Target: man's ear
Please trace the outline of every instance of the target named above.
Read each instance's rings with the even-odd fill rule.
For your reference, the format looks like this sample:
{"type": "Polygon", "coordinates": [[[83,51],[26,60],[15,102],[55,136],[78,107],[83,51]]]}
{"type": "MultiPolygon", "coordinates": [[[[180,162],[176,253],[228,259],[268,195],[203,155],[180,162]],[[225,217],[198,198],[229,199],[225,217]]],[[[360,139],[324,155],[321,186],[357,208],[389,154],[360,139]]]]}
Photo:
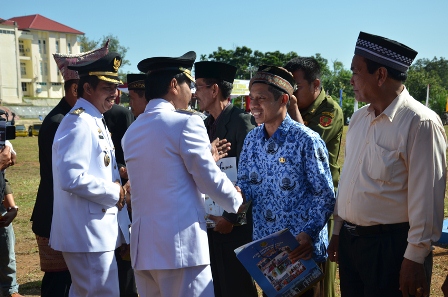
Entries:
{"type": "Polygon", "coordinates": [[[84,93],[90,95],[92,95],[92,89],[91,85],[87,82],[85,82],[82,87],[83,87],[84,93]]]}
{"type": "Polygon", "coordinates": [[[217,84],[213,84],[212,87],[212,92],[213,98],[216,98],[217,97],[219,92],[219,88],[217,84]]]}
{"type": "Polygon", "coordinates": [[[388,76],[388,72],[386,68],[384,67],[379,67],[377,71],[377,75],[378,85],[379,86],[383,85],[386,80],[388,76]]]}
{"type": "Polygon", "coordinates": [[[279,100],[281,100],[281,105],[286,105],[289,101],[289,95],[287,94],[283,94],[280,98],[279,100]]]}
{"type": "Polygon", "coordinates": [[[77,98],[77,93],[78,93],[77,91],[78,85],[77,83],[73,83],[70,87],[70,91],[72,95],[73,96],[75,97],[73,98],[77,98]]]}
{"type": "Polygon", "coordinates": [[[178,83],[176,79],[174,78],[173,77],[170,83],[169,90],[169,92],[173,92],[171,93],[176,94],[178,93],[178,83]]]}
{"type": "Polygon", "coordinates": [[[314,92],[319,92],[320,90],[321,83],[320,79],[316,78],[313,82],[313,86],[314,92]]]}

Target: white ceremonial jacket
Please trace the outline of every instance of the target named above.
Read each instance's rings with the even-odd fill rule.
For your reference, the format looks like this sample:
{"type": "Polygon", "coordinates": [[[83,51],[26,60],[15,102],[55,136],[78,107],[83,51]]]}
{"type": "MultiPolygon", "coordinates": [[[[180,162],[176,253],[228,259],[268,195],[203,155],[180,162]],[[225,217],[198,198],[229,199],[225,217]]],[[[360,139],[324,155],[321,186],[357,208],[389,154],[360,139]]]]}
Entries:
{"type": "Polygon", "coordinates": [[[210,144],[202,118],[187,111],[175,111],[173,105],[163,99],[151,99],[145,110],[129,128],[122,140],[122,144],[129,177],[131,183],[132,203],[131,259],[134,269],[141,270],[182,268],[210,264],[206,227],[204,201],[201,192],[208,194],[227,211],[235,213],[242,202],[232,183],[217,166],[210,151],[210,144]]]}
{"type": "MultiPolygon", "coordinates": [[[[63,119],[56,133],[53,144],[52,152],[54,187],[54,207],[50,238],[50,245],[53,249],[65,252],[98,252],[111,251],[125,242],[126,227],[122,232],[119,227],[117,215],[118,211],[116,204],[119,199],[119,186],[113,182],[120,179],[118,168],[116,163],[113,145],[109,132],[102,122],[102,114],[89,102],[84,99],[80,98],[71,111],[63,119]]],[[[127,217],[127,211],[125,206],[120,213],[121,218],[127,217]]]]}

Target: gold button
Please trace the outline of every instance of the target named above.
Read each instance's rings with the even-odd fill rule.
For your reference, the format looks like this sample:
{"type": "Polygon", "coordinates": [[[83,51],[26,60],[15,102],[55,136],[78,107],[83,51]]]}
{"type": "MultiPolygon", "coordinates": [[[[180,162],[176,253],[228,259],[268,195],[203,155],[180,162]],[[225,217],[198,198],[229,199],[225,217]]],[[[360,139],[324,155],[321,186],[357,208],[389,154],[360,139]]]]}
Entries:
{"type": "Polygon", "coordinates": [[[105,210],[103,207],[102,212],[106,212],[106,208],[105,210]]]}

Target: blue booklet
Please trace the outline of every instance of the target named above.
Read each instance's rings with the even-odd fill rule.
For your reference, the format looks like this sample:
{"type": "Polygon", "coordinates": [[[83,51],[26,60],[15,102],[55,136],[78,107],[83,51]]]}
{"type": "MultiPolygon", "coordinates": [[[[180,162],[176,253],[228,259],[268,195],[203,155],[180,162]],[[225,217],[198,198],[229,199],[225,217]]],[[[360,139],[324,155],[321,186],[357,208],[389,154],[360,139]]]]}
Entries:
{"type": "Polygon", "coordinates": [[[300,245],[288,229],[284,229],[261,239],[252,242],[235,249],[236,256],[268,297],[274,297],[278,296],[287,297],[299,296],[324,277],[323,273],[313,260],[300,260],[294,263],[289,260],[288,254],[300,245]]]}

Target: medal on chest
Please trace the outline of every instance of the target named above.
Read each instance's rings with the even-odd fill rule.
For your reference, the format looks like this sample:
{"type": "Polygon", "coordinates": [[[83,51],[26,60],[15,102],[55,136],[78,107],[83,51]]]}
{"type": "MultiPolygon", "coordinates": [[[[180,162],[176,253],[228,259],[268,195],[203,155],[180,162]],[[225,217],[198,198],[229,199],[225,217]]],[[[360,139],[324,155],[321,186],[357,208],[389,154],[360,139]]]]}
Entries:
{"type": "Polygon", "coordinates": [[[106,151],[104,151],[105,155],[104,156],[104,163],[106,167],[108,167],[110,163],[111,159],[109,155],[108,155],[106,151]]]}

